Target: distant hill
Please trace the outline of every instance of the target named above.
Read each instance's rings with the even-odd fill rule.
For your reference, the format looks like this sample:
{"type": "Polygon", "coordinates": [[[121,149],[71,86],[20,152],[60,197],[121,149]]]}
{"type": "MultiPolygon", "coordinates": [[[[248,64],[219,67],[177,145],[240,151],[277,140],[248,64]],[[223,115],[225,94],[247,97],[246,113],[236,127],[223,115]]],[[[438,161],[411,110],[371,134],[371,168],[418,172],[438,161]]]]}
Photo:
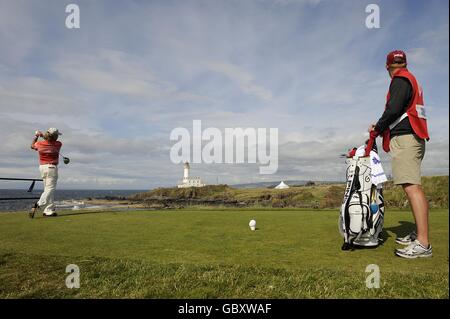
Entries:
{"type": "MultiPolygon", "coordinates": [[[[281,181],[282,180],[278,181],[262,182],[250,183],[236,184],[230,185],[231,187],[238,188],[273,188],[278,185],[281,181]]],[[[304,186],[311,182],[317,185],[328,184],[335,184],[344,183],[344,181],[321,181],[299,180],[284,180],[284,181],[287,185],[291,187],[294,186],[304,186]]]]}
{"type": "MultiPolygon", "coordinates": [[[[240,207],[273,207],[282,208],[286,207],[297,208],[330,208],[337,209],[341,204],[345,187],[344,183],[319,184],[308,186],[298,186],[280,190],[268,188],[265,183],[259,183],[266,187],[251,188],[243,187],[239,188],[226,185],[211,185],[199,188],[158,188],[148,192],[141,193],[128,197],[129,201],[141,203],[150,208],[179,208],[187,206],[240,207]]],[[[448,198],[449,176],[444,176],[422,177],[423,187],[431,208],[448,208],[448,198]]],[[[407,208],[408,202],[406,196],[400,186],[395,186],[390,182],[386,182],[384,189],[385,200],[387,208],[407,208]]]]}

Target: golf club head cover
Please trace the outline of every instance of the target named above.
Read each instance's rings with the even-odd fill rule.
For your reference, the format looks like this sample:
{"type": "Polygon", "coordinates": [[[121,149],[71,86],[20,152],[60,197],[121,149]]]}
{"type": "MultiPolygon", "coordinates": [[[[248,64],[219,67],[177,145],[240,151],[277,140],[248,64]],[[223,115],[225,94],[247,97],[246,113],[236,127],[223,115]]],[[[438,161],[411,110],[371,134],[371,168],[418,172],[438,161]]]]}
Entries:
{"type": "Polygon", "coordinates": [[[370,136],[365,149],[365,156],[369,156],[372,149],[374,145],[376,138],[379,134],[377,131],[374,130],[370,132],[370,136]]]}
{"type": "Polygon", "coordinates": [[[349,150],[348,155],[347,153],[347,158],[350,158],[354,157],[357,149],[355,146],[353,149],[349,150]]]}

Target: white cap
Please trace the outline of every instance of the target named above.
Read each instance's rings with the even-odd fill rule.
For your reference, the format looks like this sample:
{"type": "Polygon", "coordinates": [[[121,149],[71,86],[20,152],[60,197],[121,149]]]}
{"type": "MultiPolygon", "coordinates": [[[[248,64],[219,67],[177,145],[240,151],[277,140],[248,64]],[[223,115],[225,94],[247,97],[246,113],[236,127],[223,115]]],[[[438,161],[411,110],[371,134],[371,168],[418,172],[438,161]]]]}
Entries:
{"type": "Polygon", "coordinates": [[[57,128],[50,128],[46,131],[51,135],[62,135],[57,128]]]}

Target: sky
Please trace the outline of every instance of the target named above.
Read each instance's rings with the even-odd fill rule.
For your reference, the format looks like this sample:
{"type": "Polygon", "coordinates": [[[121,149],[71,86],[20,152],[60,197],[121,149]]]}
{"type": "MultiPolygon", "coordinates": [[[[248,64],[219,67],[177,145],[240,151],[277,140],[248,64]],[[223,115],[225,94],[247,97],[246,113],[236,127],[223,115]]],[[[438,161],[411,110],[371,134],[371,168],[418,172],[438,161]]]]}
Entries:
{"type": "MultiPolygon", "coordinates": [[[[445,0],[376,1],[298,0],[206,0],[116,1],[0,0],[0,132],[2,139],[0,162],[0,177],[39,177],[37,155],[29,146],[35,130],[56,127],[62,132],[62,154],[71,158],[70,165],[60,165],[58,186],[67,189],[146,189],[177,185],[182,177],[182,164],[171,163],[170,150],[175,142],[170,140],[170,131],[181,126],[192,132],[193,120],[201,120],[202,128],[279,128],[278,171],[268,176],[259,173],[260,164],[192,164],[191,172],[209,184],[220,183],[232,184],[287,180],[323,180],[342,181],[345,177],[345,163],[339,156],[350,148],[365,143],[367,127],[382,115],[390,79],[384,67],[386,54],[395,48],[406,51],[410,69],[423,86],[430,136],[422,169],[423,175],[449,175],[449,3],[445,0]],[[80,29],[68,29],[65,25],[67,14],[64,9],[69,2],[80,7],[80,29]],[[380,7],[380,28],[367,29],[365,22],[368,13],[364,10],[372,2],[380,7]]],[[[390,175],[389,155],[381,152],[383,166],[390,175]]],[[[4,181],[0,188],[17,186],[4,181]]]]}

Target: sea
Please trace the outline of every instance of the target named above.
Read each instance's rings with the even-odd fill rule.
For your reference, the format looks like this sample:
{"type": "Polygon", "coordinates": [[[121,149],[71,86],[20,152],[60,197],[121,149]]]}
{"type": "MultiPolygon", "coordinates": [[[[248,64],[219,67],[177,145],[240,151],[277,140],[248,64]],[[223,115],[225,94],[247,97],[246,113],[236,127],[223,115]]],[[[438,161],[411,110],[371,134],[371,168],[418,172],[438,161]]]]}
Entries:
{"type": "MultiPolygon", "coordinates": [[[[88,206],[84,205],[84,200],[89,199],[105,199],[117,197],[127,197],[140,192],[144,192],[147,190],[66,190],[56,190],[55,197],[55,204],[57,208],[64,209],[82,206],[84,208],[91,208],[88,206]]],[[[11,211],[22,211],[30,209],[36,200],[37,199],[23,199],[26,198],[40,197],[42,190],[36,189],[29,193],[25,190],[15,189],[0,189],[0,212],[11,211]],[[7,198],[22,198],[18,200],[3,200],[7,198]]]]}

